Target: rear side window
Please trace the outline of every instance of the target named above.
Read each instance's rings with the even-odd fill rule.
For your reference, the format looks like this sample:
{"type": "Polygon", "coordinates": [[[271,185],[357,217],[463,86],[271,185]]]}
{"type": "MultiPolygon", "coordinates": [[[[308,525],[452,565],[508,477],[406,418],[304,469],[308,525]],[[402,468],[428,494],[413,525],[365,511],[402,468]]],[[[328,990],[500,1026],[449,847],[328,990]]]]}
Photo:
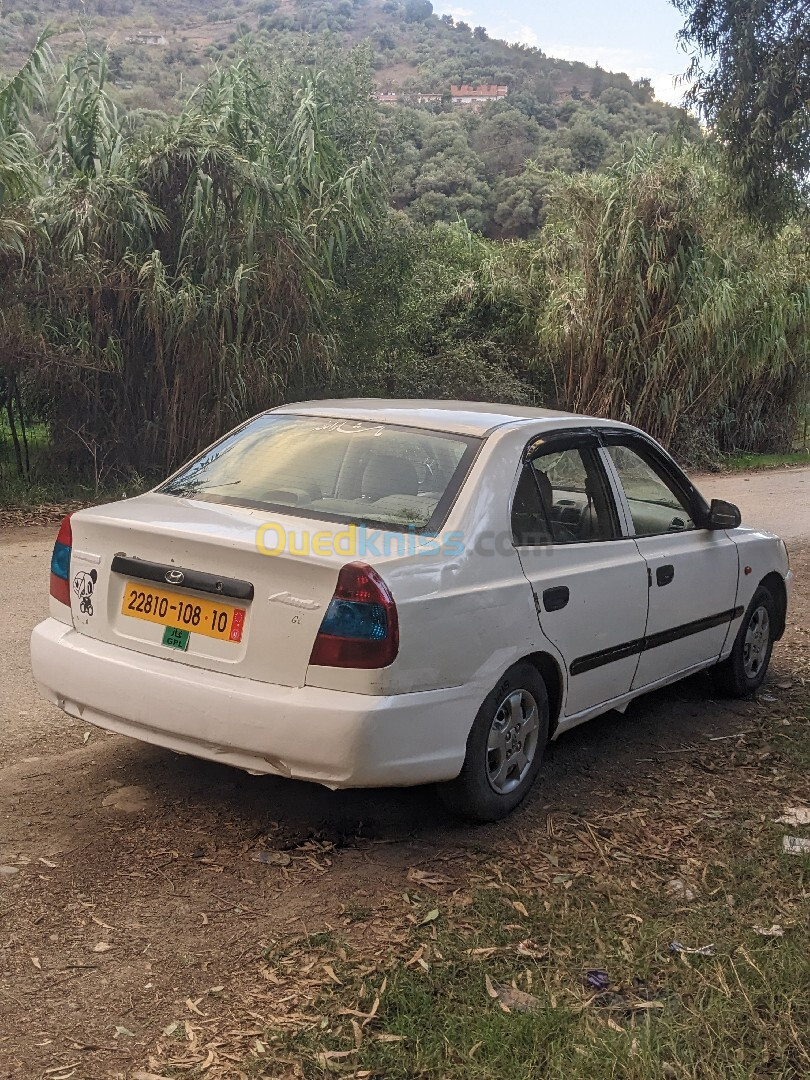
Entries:
{"type": "Polygon", "coordinates": [[[395,529],[434,530],[442,524],[481,443],[479,439],[381,423],[272,413],[259,416],[229,436],[166,482],[159,490],[168,495],[226,503],[357,524],[376,524],[395,529]]]}
{"type": "Polygon", "coordinates": [[[513,500],[512,527],[514,542],[519,547],[567,544],[615,539],[619,534],[613,503],[605,483],[604,475],[593,448],[589,446],[576,446],[558,450],[547,450],[534,456],[523,468],[513,500]]]}

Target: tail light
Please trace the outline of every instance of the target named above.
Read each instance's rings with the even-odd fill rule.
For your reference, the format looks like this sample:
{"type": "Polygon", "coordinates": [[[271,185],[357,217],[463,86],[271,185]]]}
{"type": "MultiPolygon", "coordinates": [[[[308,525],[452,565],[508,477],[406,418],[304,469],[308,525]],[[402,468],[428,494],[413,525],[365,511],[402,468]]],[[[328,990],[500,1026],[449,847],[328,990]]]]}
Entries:
{"type": "Polygon", "coordinates": [[[310,665],[369,669],[386,667],[396,658],[399,646],[399,631],[396,605],[386,584],[372,568],[360,562],[346,564],[341,570],[334,595],[327,609],[314,644],[310,660],[310,665]]]}
{"type": "Polygon", "coordinates": [[[67,514],[62,521],[54,547],[51,562],[50,585],[50,595],[63,604],[70,606],[70,568],[72,541],[71,515],[67,514]]]}

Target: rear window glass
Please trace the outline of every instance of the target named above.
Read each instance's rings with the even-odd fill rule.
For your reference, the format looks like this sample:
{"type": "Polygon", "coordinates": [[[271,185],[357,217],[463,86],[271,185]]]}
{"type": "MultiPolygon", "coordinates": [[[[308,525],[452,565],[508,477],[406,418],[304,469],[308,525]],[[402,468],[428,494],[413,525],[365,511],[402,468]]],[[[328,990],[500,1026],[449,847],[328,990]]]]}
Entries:
{"type": "Polygon", "coordinates": [[[221,502],[355,524],[376,524],[395,529],[432,530],[441,525],[481,443],[475,438],[381,423],[272,413],[260,416],[230,435],[167,481],[158,491],[173,496],[221,502]]]}

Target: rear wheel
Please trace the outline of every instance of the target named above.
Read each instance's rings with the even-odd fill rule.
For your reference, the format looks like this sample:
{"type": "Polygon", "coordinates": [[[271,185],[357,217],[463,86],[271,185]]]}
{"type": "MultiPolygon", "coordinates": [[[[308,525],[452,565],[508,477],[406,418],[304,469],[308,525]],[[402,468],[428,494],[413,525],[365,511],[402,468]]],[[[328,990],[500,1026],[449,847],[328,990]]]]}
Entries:
{"type": "Polygon", "coordinates": [[[771,656],[776,622],[776,606],[771,592],[763,586],[759,586],[744,616],[729,657],[715,667],[713,674],[719,689],[728,696],[745,697],[755,692],[765,679],[771,656]]]}
{"type": "Polygon", "coordinates": [[[537,777],[548,738],[549,722],[548,696],[543,680],[534,667],[526,662],[510,668],[481,706],[469,734],[465,760],[460,774],[454,781],[438,786],[440,796],[450,811],[473,820],[494,821],[503,818],[523,800],[537,777]]]}

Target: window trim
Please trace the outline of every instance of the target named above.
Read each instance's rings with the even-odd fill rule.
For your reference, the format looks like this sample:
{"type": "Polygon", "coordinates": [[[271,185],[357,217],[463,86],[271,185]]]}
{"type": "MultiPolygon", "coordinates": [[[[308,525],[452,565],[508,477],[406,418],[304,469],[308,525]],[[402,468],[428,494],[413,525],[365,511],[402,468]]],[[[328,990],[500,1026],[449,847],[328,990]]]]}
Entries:
{"type": "Polygon", "coordinates": [[[670,484],[683,501],[696,528],[685,532],[706,530],[709,507],[702,495],[670,455],[649,436],[642,432],[617,429],[600,430],[600,441],[605,451],[604,457],[605,465],[611,472],[616,490],[621,494],[624,515],[629,536],[635,540],[642,540],[656,537],[682,534],[665,531],[637,536],[627,495],[618,470],[608,452],[610,446],[622,446],[634,452],[666,483],[670,484]]]}
{"type": "MultiPolygon", "coordinates": [[[[428,522],[418,528],[412,523],[401,523],[360,516],[348,517],[344,514],[332,514],[308,508],[208,493],[189,496],[189,500],[260,510],[267,513],[350,526],[372,528],[382,532],[393,532],[433,537],[444,527],[452,509],[486,441],[485,437],[461,434],[434,429],[389,423],[385,421],[358,421],[374,426],[379,426],[410,434],[416,433],[464,443],[465,448],[453,475],[428,522]]],[[[347,423],[358,422],[343,417],[321,416],[290,412],[278,413],[273,409],[253,417],[228,432],[178,469],[153,489],[153,493],[164,495],[169,498],[186,498],[166,490],[170,484],[215,450],[221,444],[245,430],[256,420],[277,416],[316,421],[342,420],[347,423]]]]}
{"type": "MultiPolygon", "coordinates": [[[[587,544],[608,543],[627,539],[624,520],[625,514],[624,508],[618,504],[611,476],[600,453],[601,443],[597,428],[585,427],[579,429],[564,429],[533,436],[525,445],[513,485],[509,503],[509,523],[513,547],[517,550],[526,550],[575,547],[587,544]],[[600,478],[613,523],[614,535],[608,538],[578,539],[562,542],[552,540],[542,544],[516,544],[512,522],[514,501],[523,471],[532,466],[532,462],[538,457],[555,452],[563,452],[570,449],[594,451],[592,459],[600,478]]],[[[536,477],[536,470],[532,469],[533,478],[542,502],[542,493],[536,477]]]]}

